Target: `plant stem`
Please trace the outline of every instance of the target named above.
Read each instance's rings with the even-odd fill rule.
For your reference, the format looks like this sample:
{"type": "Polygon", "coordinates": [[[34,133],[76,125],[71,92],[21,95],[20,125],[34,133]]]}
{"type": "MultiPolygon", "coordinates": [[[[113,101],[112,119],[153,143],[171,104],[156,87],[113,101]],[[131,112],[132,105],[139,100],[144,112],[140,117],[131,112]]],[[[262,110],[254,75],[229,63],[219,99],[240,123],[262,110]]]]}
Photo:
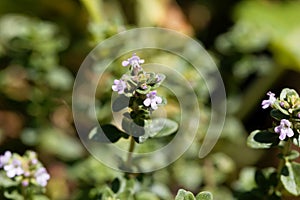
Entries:
{"type": "Polygon", "coordinates": [[[98,24],[100,24],[103,20],[102,21],[101,10],[101,1],[97,0],[81,0],[82,4],[84,5],[88,12],[93,22],[94,22],[98,24]]]}
{"type": "Polygon", "coordinates": [[[290,151],[291,143],[292,142],[290,138],[287,142],[286,141],[281,152],[282,154],[282,158],[280,160],[277,171],[277,177],[278,181],[277,185],[275,189],[275,191],[280,191],[280,190],[282,186],[280,179],[281,174],[286,162],[285,157],[290,151]]]}
{"type": "Polygon", "coordinates": [[[131,166],[132,158],[132,154],[134,150],[135,146],[135,141],[133,137],[131,135],[130,140],[130,145],[128,151],[128,155],[126,163],[126,167],[130,168],[131,166]]]}

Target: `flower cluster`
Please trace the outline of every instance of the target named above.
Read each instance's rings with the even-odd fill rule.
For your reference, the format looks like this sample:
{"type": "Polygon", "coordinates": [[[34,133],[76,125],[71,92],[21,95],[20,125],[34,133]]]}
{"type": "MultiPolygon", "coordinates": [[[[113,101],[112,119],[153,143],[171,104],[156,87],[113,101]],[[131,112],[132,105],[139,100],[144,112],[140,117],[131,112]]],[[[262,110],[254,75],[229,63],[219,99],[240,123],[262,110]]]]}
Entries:
{"type": "Polygon", "coordinates": [[[15,153],[11,153],[10,151],[6,151],[3,155],[0,155],[0,170],[3,170],[7,177],[15,181],[19,184],[20,184],[24,187],[26,187],[30,185],[33,185],[41,187],[46,187],[47,183],[50,178],[50,176],[47,171],[40,162],[41,161],[38,161],[36,153],[32,151],[27,151],[22,157],[19,155],[15,153]]]}
{"type": "Polygon", "coordinates": [[[133,54],[132,57],[122,62],[122,66],[126,67],[129,66],[129,72],[123,75],[119,80],[115,79],[111,89],[119,94],[123,94],[128,97],[132,97],[142,100],[144,106],[149,110],[156,110],[159,104],[162,104],[163,100],[161,97],[157,96],[156,88],[162,83],[165,78],[164,74],[158,74],[151,72],[145,72],[141,66],[145,61],[135,54],[133,54]]]}
{"type": "Polygon", "coordinates": [[[270,92],[266,93],[269,97],[269,99],[265,100],[262,101],[262,108],[265,109],[269,107],[273,108],[271,115],[273,118],[279,121],[279,125],[275,126],[274,128],[274,132],[278,134],[279,134],[279,139],[281,140],[285,140],[288,136],[288,138],[292,138],[296,135],[298,136],[300,131],[296,128],[299,127],[300,111],[300,99],[298,94],[295,90],[287,88],[283,89],[279,97],[277,98],[276,98],[274,93],[270,92]]]}

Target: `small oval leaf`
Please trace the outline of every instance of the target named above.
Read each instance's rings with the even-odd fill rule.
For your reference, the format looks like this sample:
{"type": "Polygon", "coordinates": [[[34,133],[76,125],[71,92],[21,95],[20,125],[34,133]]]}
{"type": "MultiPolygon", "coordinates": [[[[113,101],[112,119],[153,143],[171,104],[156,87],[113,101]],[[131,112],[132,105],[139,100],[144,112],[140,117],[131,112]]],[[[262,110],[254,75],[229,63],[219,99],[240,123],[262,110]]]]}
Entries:
{"type": "Polygon", "coordinates": [[[123,109],[127,107],[128,107],[129,103],[129,98],[126,96],[122,94],[118,96],[115,100],[112,105],[112,108],[113,112],[118,112],[123,109]]]}
{"type": "Polygon", "coordinates": [[[283,175],[282,174],[280,178],[282,183],[285,189],[290,193],[296,196],[300,195],[300,164],[293,162],[287,162],[286,165],[288,172],[287,176],[283,175]]]}
{"type": "Polygon", "coordinates": [[[200,192],[196,197],[196,200],[213,200],[213,196],[212,193],[206,191],[202,191],[204,192],[200,192]]]}
{"type": "Polygon", "coordinates": [[[108,124],[106,125],[101,126],[102,131],[98,128],[100,127],[94,127],[90,132],[88,137],[91,140],[99,142],[108,143],[112,142],[113,143],[117,142],[121,137],[128,138],[129,136],[125,133],[116,128],[114,125],[108,124]]]}
{"type": "Polygon", "coordinates": [[[247,141],[247,145],[252,148],[259,149],[267,149],[275,145],[277,145],[280,141],[277,134],[267,131],[255,130],[248,136],[247,141]]]}
{"type": "Polygon", "coordinates": [[[145,127],[147,135],[152,138],[156,138],[168,136],[176,132],[178,128],[178,123],[172,120],[165,118],[157,118],[149,122],[145,127]]]}
{"type": "Polygon", "coordinates": [[[288,119],[289,117],[290,116],[286,115],[280,111],[276,109],[272,109],[274,110],[271,110],[270,114],[272,118],[273,117],[275,119],[280,121],[282,119],[288,119]]]}

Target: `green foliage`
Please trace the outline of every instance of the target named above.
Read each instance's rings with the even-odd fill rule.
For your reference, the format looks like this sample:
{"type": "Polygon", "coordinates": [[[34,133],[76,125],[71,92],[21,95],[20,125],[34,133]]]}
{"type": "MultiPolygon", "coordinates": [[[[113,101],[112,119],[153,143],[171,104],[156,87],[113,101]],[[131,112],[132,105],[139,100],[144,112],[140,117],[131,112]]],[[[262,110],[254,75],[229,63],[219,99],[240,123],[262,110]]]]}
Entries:
{"type": "Polygon", "coordinates": [[[175,200],[213,200],[213,197],[211,193],[209,192],[200,192],[200,193],[196,195],[196,197],[189,191],[187,191],[183,189],[179,189],[175,198],[175,200]]]}
{"type": "Polygon", "coordinates": [[[271,3],[260,1],[244,1],[236,8],[235,17],[246,30],[242,32],[241,40],[243,39],[244,43],[256,44],[259,45],[268,44],[277,62],[282,66],[290,67],[294,69],[299,69],[300,64],[299,59],[299,41],[296,35],[299,35],[299,23],[295,20],[299,18],[299,13],[300,3],[297,1],[284,1],[277,3],[271,3]]]}
{"type": "MultiPolygon", "coordinates": [[[[154,199],[175,199],[170,189],[181,187],[194,191],[203,187],[214,194],[215,199],[232,199],[232,189],[238,199],[283,199],[287,196],[299,195],[299,165],[292,161],[299,157],[299,152],[285,147],[291,139],[296,146],[300,145],[299,101],[295,90],[285,88],[270,113],[275,125],[267,130],[253,131],[247,141],[248,146],[257,149],[279,148],[280,152],[278,156],[283,165],[279,165],[277,170],[255,170],[244,166],[253,166],[259,160],[261,166],[269,162],[259,159],[262,152],[245,148],[246,133],[242,122],[249,122],[249,114],[253,112],[266,89],[279,86],[286,77],[282,69],[299,69],[299,1],[242,1],[236,5],[232,3],[228,11],[234,10],[234,25],[230,28],[224,23],[222,11],[214,10],[215,5],[222,5],[222,1],[206,3],[187,1],[175,5],[175,9],[164,1],[154,0],[120,1],[84,0],[78,1],[66,0],[42,1],[2,0],[0,4],[0,111],[0,140],[1,152],[10,148],[21,152],[28,148],[37,150],[51,173],[51,179],[47,194],[52,200],[71,199],[154,199]],[[228,117],[222,134],[216,147],[209,157],[199,160],[197,156],[210,119],[209,94],[206,89],[206,80],[196,77],[189,64],[173,55],[164,55],[150,50],[145,53],[152,63],[162,63],[169,66],[178,66],[177,71],[187,79],[199,97],[199,105],[201,112],[201,124],[194,142],[187,152],[175,164],[151,174],[144,174],[129,180],[123,178],[124,174],[113,170],[91,158],[86,158],[87,154],[76,136],[76,132],[73,126],[70,104],[74,76],[82,61],[91,48],[103,40],[137,24],[173,28],[172,17],[188,15],[187,22],[175,21],[181,26],[177,30],[190,26],[192,21],[195,29],[190,31],[204,39],[203,33],[209,32],[209,41],[202,41],[214,56],[227,87],[228,103],[228,117]],[[290,119],[295,136],[279,141],[279,134],[273,131],[282,119],[290,119]],[[215,29],[218,36],[216,48],[209,45],[213,40],[215,29]],[[234,179],[238,173],[241,168],[240,181],[234,179]],[[222,26],[218,26],[218,16],[220,12],[222,26]],[[222,27],[229,31],[220,35],[222,27]],[[221,27],[216,29],[210,27],[221,27]]],[[[155,114],[150,118],[148,112],[129,112],[134,106],[132,96],[119,95],[110,103],[112,78],[121,76],[122,70],[118,67],[111,67],[115,69],[103,73],[104,86],[97,91],[96,111],[104,134],[95,128],[89,134],[91,141],[100,142],[114,142],[122,147],[128,146],[125,139],[129,138],[129,134],[137,136],[135,150],[139,152],[147,152],[161,148],[171,140],[178,127],[176,121],[180,121],[179,105],[174,95],[169,94],[155,82],[155,74],[149,73],[140,80],[151,86],[146,89],[136,88],[137,94],[145,95],[151,90],[159,88],[169,101],[164,110],[173,120],[163,118],[155,114]],[[124,116],[124,122],[114,126],[108,123],[112,122],[111,110],[118,113],[130,107],[128,116],[124,116]]],[[[0,172],[0,199],[25,199],[20,195],[22,190],[13,190],[15,183],[0,172]],[[3,187],[10,189],[4,193],[3,187]]],[[[185,192],[193,199],[211,195],[205,192],[192,198],[191,192],[185,192]]],[[[38,195],[31,198],[39,200],[48,198],[38,195]]],[[[288,85],[297,84],[295,80],[289,79],[288,85]]],[[[174,84],[180,93],[185,93],[178,85],[174,84]]],[[[85,75],[94,80],[93,73],[85,75]]],[[[152,164],[166,161],[157,159],[152,164]]],[[[165,76],[161,74],[156,74],[163,80],[165,76]]],[[[123,44],[131,46],[131,40],[123,44]]],[[[108,55],[112,52],[100,52],[108,55]]],[[[144,99],[139,98],[140,105],[144,99]]],[[[84,106],[84,93],[82,100],[84,106]]]]}
{"type": "Polygon", "coordinates": [[[287,174],[283,174],[280,176],[280,180],[281,180],[284,187],[287,191],[296,196],[299,196],[300,194],[300,164],[295,162],[286,162],[285,167],[286,165],[287,170],[287,174]]]}
{"type": "Polygon", "coordinates": [[[249,136],[247,140],[247,145],[252,148],[259,149],[267,149],[273,146],[274,146],[278,145],[280,140],[279,139],[277,135],[272,132],[267,131],[255,130],[249,136]]]}

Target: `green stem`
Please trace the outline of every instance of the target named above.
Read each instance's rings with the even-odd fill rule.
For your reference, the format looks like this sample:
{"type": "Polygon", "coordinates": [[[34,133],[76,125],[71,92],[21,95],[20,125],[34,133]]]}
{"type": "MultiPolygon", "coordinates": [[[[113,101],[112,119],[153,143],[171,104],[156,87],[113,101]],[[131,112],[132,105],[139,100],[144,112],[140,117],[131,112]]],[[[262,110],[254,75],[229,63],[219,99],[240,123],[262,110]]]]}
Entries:
{"type": "Polygon", "coordinates": [[[101,1],[99,0],[81,0],[82,3],[87,10],[93,22],[97,23],[98,24],[102,23],[103,20],[101,14],[101,1]]]}
{"type": "Polygon", "coordinates": [[[291,144],[292,140],[290,139],[286,142],[285,143],[281,152],[282,154],[282,158],[280,160],[277,171],[277,177],[278,181],[277,185],[275,189],[275,191],[280,191],[282,187],[282,185],[280,179],[281,174],[286,162],[285,158],[290,151],[291,144]]]}
{"type": "Polygon", "coordinates": [[[131,135],[130,140],[130,144],[129,148],[128,153],[126,164],[126,167],[130,168],[132,163],[132,154],[134,150],[135,146],[135,141],[133,137],[131,135]]]}

